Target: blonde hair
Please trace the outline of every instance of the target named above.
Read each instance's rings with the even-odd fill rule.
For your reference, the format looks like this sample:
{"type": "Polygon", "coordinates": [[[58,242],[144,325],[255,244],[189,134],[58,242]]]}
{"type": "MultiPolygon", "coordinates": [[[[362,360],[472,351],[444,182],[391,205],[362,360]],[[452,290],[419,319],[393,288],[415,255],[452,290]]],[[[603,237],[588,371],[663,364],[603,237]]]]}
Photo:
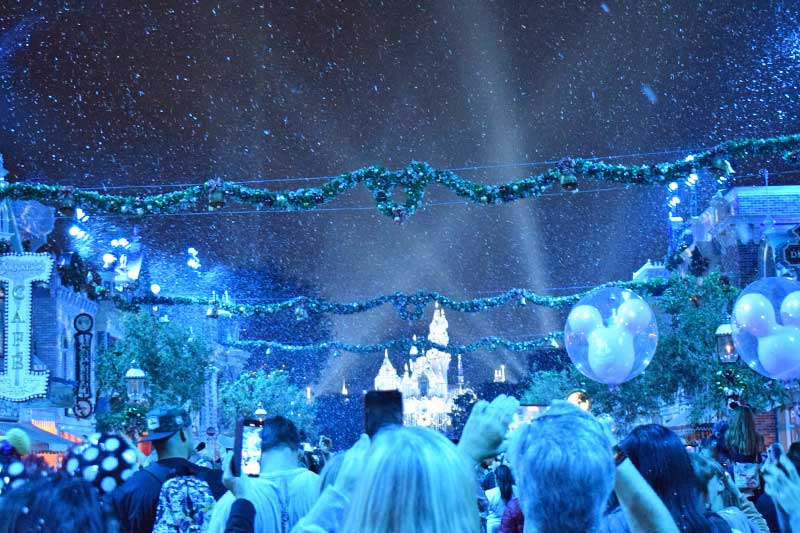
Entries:
{"type": "Polygon", "coordinates": [[[762,438],[756,430],[755,419],[752,409],[745,405],[741,405],[731,413],[729,420],[725,438],[728,449],[742,455],[749,456],[755,455],[761,451],[762,443],[762,438]]]}
{"type": "Polygon", "coordinates": [[[734,489],[728,474],[718,462],[702,453],[689,453],[691,461],[697,488],[708,500],[708,483],[715,477],[721,481],[723,486],[723,490],[721,495],[724,507],[733,507],[738,506],[738,498],[736,490],[734,489]]]}
{"type": "Polygon", "coordinates": [[[343,530],[362,533],[477,533],[481,530],[477,507],[475,481],[467,461],[444,436],[430,429],[415,427],[384,428],[375,437],[363,468],[362,479],[353,496],[343,530]]]}

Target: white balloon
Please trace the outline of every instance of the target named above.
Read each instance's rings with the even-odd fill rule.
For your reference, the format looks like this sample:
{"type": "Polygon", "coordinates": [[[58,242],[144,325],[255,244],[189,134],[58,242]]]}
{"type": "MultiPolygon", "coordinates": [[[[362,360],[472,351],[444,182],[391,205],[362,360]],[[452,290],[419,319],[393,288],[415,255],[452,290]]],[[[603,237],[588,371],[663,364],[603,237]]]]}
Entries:
{"type": "Polygon", "coordinates": [[[739,328],[757,337],[762,337],[769,335],[776,323],[774,308],[767,297],[759,293],[751,293],[741,296],[737,301],[734,308],[734,317],[739,328]]]}
{"type": "Polygon", "coordinates": [[[800,291],[795,291],[790,293],[786,296],[781,304],[780,311],[781,320],[783,325],[800,326],[800,291]]]}
{"type": "Polygon", "coordinates": [[[572,309],[567,319],[571,332],[575,334],[587,336],[596,329],[603,327],[603,322],[602,315],[596,307],[589,305],[578,305],[572,309]]]}
{"type": "Polygon", "coordinates": [[[624,327],[631,333],[635,335],[643,331],[649,326],[652,316],[652,311],[646,301],[637,298],[633,298],[623,302],[618,308],[615,316],[616,322],[624,327]]]}
{"type": "Polygon", "coordinates": [[[608,328],[603,327],[593,330],[589,336],[589,341],[587,361],[589,366],[599,381],[612,385],[622,384],[626,380],[633,369],[635,361],[635,353],[632,335],[622,327],[615,326],[608,328]]]}
{"type": "Polygon", "coordinates": [[[758,339],[758,355],[761,365],[770,376],[776,379],[787,380],[800,376],[800,329],[796,326],[776,326],[772,334],[758,339]]]}

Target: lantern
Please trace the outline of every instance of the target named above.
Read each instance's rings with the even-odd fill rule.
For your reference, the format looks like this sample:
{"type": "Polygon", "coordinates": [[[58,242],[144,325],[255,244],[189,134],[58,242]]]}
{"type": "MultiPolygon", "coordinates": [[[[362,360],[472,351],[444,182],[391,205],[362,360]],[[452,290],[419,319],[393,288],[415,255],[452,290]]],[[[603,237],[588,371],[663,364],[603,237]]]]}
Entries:
{"type": "Polygon", "coordinates": [[[125,375],[126,389],[129,400],[133,402],[143,402],[146,397],[146,373],[140,368],[134,359],[131,366],[127,371],[125,375]]]}
{"type": "Polygon", "coordinates": [[[732,329],[729,317],[726,321],[719,325],[715,333],[716,348],[716,352],[720,362],[724,364],[732,364],[737,362],[739,357],[733,340],[732,329]]]}

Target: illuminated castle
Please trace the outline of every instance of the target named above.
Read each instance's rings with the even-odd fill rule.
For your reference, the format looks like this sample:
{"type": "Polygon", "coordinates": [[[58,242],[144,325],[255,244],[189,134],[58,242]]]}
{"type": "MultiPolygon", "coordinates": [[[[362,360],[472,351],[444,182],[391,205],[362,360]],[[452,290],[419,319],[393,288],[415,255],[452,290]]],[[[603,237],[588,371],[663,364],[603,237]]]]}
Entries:
{"type": "MultiPolygon", "coordinates": [[[[385,351],[383,363],[374,381],[375,390],[398,390],[403,394],[404,408],[404,424],[423,426],[444,430],[450,425],[450,416],[455,398],[464,392],[464,378],[460,355],[458,355],[458,382],[451,388],[448,379],[448,372],[451,359],[451,354],[432,348],[426,351],[424,355],[420,355],[416,346],[412,346],[401,377],[390,360],[388,350],[385,351]]],[[[447,346],[449,342],[448,323],[443,309],[436,303],[432,322],[429,327],[428,341],[447,346]]]]}

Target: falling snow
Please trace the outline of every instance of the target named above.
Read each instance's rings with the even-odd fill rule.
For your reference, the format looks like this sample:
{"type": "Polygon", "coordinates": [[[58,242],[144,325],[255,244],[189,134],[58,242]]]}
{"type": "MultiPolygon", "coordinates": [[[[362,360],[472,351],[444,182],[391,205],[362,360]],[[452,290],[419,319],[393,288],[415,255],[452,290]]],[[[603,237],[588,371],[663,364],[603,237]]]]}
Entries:
{"type": "MultiPolygon", "coordinates": [[[[415,6],[363,0],[354,2],[323,1],[299,7],[280,2],[207,5],[188,1],[167,9],[159,2],[98,10],[93,3],[7,2],[0,12],[0,146],[12,178],[73,185],[130,194],[162,192],[215,177],[278,189],[314,185],[323,177],[377,163],[394,169],[419,159],[486,183],[526,176],[547,167],[534,163],[570,156],[601,156],[677,150],[668,154],[625,157],[615,162],[646,163],[685,156],[685,150],[734,137],[797,132],[800,91],[800,35],[795,10],[781,7],[763,9],[746,2],[439,2],[415,6]]],[[[437,290],[457,298],[491,294],[512,287],[525,287],[557,295],[616,279],[626,279],[648,259],[662,259],[668,242],[663,188],[619,188],[586,182],[580,194],[562,194],[491,208],[465,205],[443,190],[430,191],[426,208],[400,227],[375,214],[369,194],[356,190],[318,212],[273,215],[231,205],[221,212],[129,219],[94,216],[88,221],[87,254],[100,259],[113,239],[138,231],[152,261],[150,274],[166,294],[197,294],[229,289],[234,296],[254,299],[313,292],[345,302],[394,291],[437,290]],[[281,288],[242,281],[242,271],[277,272],[292,282],[281,288]],[[187,267],[186,247],[196,246],[203,268],[187,267]]],[[[561,328],[561,314],[527,308],[451,317],[450,337],[461,344],[489,334],[520,338],[561,328]]],[[[327,331],[333,338],[353,342],[374,342],[419,332],[386,309],[369,314],[333,319],[327,331]]],[[[469,379],[488,380],[499,359],[507,363],[511,379],[524,379],[530,360],[502,351],[476,354],[464,360],[469,379]]],[[[351,356],[334,359],[321,387],[339,388],[344,374],[358,387],[359,376],[373,376],[379,360],[351,356]]]]}

